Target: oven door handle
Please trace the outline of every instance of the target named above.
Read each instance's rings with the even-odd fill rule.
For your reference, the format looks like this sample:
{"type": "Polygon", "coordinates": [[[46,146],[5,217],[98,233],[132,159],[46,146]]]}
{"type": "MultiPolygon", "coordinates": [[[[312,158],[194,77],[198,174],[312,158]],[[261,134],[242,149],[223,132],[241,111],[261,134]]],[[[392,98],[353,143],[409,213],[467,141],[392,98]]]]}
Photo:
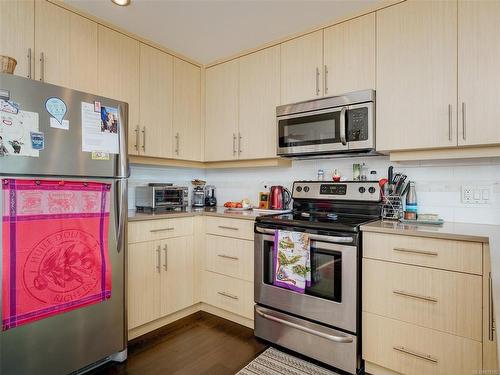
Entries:
{"type": "MultiPolygon", "coordinates": [[[[313,234],[309,234],[309,237],[311,240],[328,242],[345,243],[350,243],[354,241],[353,237],[344,237],[332,236],[313,234]]],[[[273,235],[275,234],[275,230],[266,228],[256,227],[255,230],[260,233],[273,235]]]]}
{"type": "Polygon", "coordinates": [[[317,331],[300,325],[295,323],[284,320],[269,314],[264,313],[256,306],[255,310],[257,314],[266,319],[288,326],[302,331],[311,334],[334,342],[341,343],[353,343],[353,338],[346,336],[340,336],[332,335],[317,331]]]}

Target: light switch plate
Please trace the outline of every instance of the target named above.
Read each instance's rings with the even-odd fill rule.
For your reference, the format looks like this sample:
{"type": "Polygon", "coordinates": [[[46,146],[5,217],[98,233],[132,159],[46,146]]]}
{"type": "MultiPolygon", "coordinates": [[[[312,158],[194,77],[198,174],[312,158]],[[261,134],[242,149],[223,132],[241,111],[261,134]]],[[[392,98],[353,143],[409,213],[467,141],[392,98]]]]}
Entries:
{"type": "Polygon", "coordinates": [[[463,204],[489,204],[492,194],[492,190],[491,186],[481,185],[462,185],[461,190],[461,200],[463,204]]]}

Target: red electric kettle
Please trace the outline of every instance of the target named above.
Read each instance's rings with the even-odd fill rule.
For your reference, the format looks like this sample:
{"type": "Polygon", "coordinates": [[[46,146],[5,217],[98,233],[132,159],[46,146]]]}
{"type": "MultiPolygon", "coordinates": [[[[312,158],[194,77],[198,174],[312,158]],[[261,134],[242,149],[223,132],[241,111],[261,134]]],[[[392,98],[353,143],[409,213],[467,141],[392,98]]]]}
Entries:
{"type": "Polygon", "coordinates": [[[282,186],[272,186],[270,189],[270,196],[269,200],[270,204],[270,209],[277,210],[283,210],[287,209],[291,201],[291,192],[286,188],[282,186]]]}

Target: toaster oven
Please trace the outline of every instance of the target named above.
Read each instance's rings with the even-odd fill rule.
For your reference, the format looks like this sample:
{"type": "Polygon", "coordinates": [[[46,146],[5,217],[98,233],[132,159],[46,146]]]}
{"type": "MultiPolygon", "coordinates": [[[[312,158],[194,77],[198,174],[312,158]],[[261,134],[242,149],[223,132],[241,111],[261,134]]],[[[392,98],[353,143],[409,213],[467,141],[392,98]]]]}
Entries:
{"type": "Polygon", "coordinates": [[[136,187],[135,197],[136,199],[136,209],[139,211],[153,211],[165,209],[185,208],[188,204],[188,188],[185,187],[161,184],[162,185],[153,184],[145,186],[136,187]]]}

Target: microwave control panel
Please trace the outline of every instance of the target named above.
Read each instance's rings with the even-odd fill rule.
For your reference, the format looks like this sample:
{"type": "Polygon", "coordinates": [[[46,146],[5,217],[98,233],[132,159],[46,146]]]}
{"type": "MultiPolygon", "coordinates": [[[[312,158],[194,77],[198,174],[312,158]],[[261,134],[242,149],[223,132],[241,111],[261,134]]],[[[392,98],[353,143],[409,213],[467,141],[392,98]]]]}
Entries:
{"type": "Polygon", "coordinates": [[[368,108],[366,107],[359,108],[349,109],[347,116],[347,141],[363,141],[368,140],[368,108]]]}

